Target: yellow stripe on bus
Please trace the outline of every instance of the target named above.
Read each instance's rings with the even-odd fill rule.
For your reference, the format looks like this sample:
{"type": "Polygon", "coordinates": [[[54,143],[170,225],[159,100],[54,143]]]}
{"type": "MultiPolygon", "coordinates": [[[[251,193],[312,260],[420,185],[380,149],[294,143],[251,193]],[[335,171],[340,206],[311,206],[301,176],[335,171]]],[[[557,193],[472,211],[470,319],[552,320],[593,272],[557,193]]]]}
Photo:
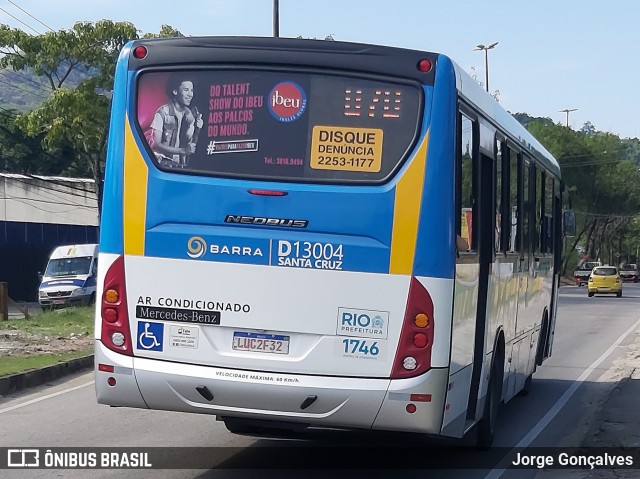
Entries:
{"type": "Polygon", "coordinates": [[[415,254],[419,220],[420,208],[422,197],[426,164],[426,156],[428,141],[428,132],[411,162],[411,163],[396,187],[392,236],[390,265],[389,272],[393,274],[412,274],[415,254]]]}
{"type": "Polygon", "coordinates": [[[148,177],[148,170],[133,136],[128,117],[125,122],[124,165],[124,187],[123,210],[124,248],[125,254],[138,255],[144,254],[147,191],[148,177]]]}

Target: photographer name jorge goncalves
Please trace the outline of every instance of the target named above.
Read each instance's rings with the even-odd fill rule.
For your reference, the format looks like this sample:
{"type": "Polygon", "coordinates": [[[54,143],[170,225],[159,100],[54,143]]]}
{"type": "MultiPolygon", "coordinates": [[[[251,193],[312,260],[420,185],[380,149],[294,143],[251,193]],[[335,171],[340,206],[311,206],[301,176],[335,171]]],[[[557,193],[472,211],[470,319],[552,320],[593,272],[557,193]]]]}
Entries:
{"type": "Polygon", "coordinates": [[[526,455],[519,452],[516,455],[516,459],[511,462],[512,465],[523,468],[535,467],[539,469],[552,466],[571,467],[577,467],[581,468],[588,467],[592,469],[599,467],[633,466],[634,462],[633,456],[628,455],[624,456],[605,453],[598,455],[589,455],[571,454],[564,452],[554,455],[526,455]]]}

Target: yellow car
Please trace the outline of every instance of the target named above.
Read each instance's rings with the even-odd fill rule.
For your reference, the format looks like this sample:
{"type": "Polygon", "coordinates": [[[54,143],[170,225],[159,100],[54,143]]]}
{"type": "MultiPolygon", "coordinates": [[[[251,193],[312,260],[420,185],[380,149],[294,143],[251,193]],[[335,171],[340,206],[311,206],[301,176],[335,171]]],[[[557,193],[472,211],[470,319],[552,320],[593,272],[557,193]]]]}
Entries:
{"type": "Polygon", "coordinates": [[[591,297],[595,294],[615,294],[619,297],[622,297],[622,280],[619,274],[618,268],[613,266],[598,266],[593,269],[588,281],[588,296],[591,297]]]}

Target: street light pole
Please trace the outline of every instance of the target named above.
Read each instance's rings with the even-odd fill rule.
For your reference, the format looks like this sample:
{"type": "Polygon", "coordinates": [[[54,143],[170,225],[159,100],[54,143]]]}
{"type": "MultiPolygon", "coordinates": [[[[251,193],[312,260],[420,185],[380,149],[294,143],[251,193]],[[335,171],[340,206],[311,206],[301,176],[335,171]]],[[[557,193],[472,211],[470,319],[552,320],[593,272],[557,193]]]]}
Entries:
{"type": "Polygon", "coordinates": [[[488,54],[488,50],[493,49],[500,42],[495,42],[486,46],[483,44],[478,44],[474,51],[479,51],[484,50],[485,54],[485,83],[486,91],[489,92],[489,77],[488,54]]]}
{"type": "Polygon", "coordinates": [[[279,37],[279,0],[273,0],[273,37],[279,37]]]}
{"type": "Polygon", "coordinates": [[[577,108],[572,108],[574,109],[567,109],[559,110],[559,112],[565,112],[566,114],[566,126],[569,127],[569,113],[575,111],[577,111],[577,108]]]}

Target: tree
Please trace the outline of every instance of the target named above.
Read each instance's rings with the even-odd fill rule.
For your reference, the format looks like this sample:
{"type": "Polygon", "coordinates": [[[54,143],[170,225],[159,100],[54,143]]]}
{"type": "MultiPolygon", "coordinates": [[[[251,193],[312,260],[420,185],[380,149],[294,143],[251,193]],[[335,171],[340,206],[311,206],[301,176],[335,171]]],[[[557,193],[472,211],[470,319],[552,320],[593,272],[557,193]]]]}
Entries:
{"type": "Polygon", "coordinates": [[[0,60],[0,66],[12,68],[17,71],[27,69],[47,78],[52,94],[40,107],[18,118],[17,124],[32,137],[41,137],[46,150],[55,150],[70,144],[74,152],[75,169],[90,174],[94,181],[99,205],[102,194],[102,165],[107,132],[106,127],[109,107],[108,102],[95,93],[96,88],[111,89],[118,53],[126,42],[137,37],[137,29],[130,23],[104,20],[95,23],[77,22],[71,30],[60,30],[37,36],[31,36],[19,30],[0,24],[0,50],[4,55],[0,60]],[[76,88],[66,87],[69,79],[81,77],[76,88]]]}
{"type": "Polygon", "coordinates": [[[143,36],[143,38],[148,39],[164,37],[184,37],[184,35],[178,30],[174,28],[169,25],[163,24],[159,34],[148,33],[143,36]]]}
{"type": "Polygon", "coordinates": [[[17,123],[18,116],[17,112],[0,108],[0,149],[1,153],[0,160],[0,169],[9,172],[27,174],[56,175],[70,168],[75,159],[75,154],[71,147],[68,143],[62,143],[56,148],[50,151],[45,150],[42,143],[43,135],[33,137],[28,135],[17,123]]]}
{"type": "MultiPolygon", "coordinates": [[[[15,123],[33,138],[39,138],[47,151],[57,151],[70,148],[74,151],[64,171],[88,175],[94,179],[99,208],[101,206],[102,190],[102,174],[105,155],[110,105],[109,100],[96,92],[112,90],[116,62],[120,51],[128,41],[138,38],[138,31],[132,23],[104,20],[97,22],[78,22],[71,29],[48,32],[42,35],[33,36],[0,24],[0,53],[5,54],[0,59],[0,67],[10,67],[16,71],[26,69],[46,78],[52,94],[39,108],[18,117],[15,123]]],[[[167,25],[163,25],[160,34],[149,36],[183,36],[179,31],[167,25]]]]}
{"type": "Polygon", "coordinates": [[[640,236],[635,226],[640,215],[640,190],[636,187],[640,182],[640,173],[637,167],[636,144],[628,140],[622,140],[614,134],[598,132],[588,121],[579,132],[543,121],[532,121],[528,123],[528,130],[559,160],[565,185],[565,208],[574,209],[578,220],[576,235],[564,259],[563,274],[566,269],[570,254],[579,243],[591,254],[592,259],[599,257],[604,261],[614,263],[620,258],[635,253],[640,243],[640,236]]]}

